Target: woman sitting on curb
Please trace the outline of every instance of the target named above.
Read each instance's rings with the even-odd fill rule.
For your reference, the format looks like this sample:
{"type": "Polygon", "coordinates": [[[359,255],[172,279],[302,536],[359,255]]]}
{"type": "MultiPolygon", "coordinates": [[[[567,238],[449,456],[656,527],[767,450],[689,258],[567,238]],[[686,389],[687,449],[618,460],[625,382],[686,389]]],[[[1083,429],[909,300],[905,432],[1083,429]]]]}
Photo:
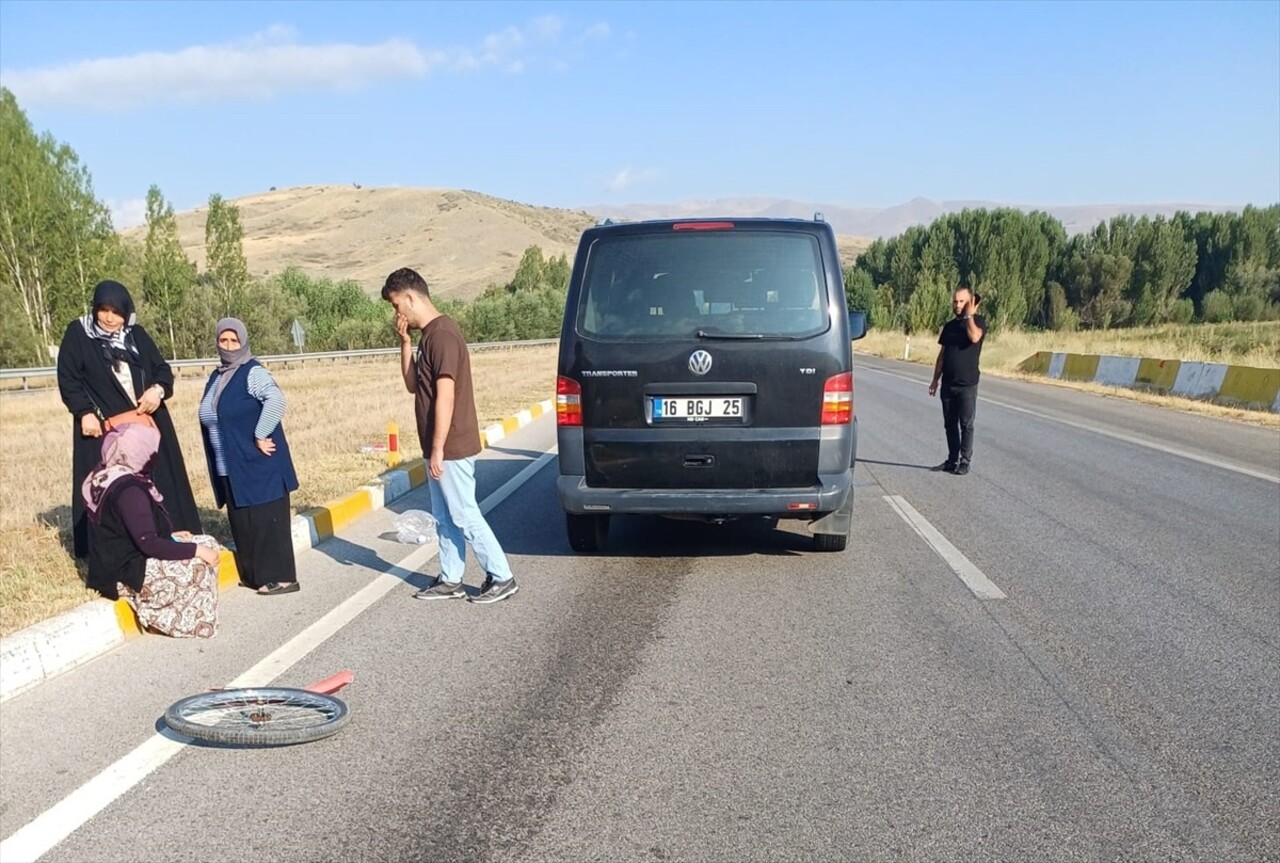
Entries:
{"type": "Polygon", "coordinates": [[[112,431],[103,439],[102,460],[81,485],[91,536],[87,585],[112,601],[122,594],[134,609],[141,627],[175,637],[213,638],[218,632],[217,610],[219,546],[210,536],[193,536],[188,532],[172,533],[171,522],[150,474],[162,439],[159,431],[150,425],[131,423],[112,431]]]}

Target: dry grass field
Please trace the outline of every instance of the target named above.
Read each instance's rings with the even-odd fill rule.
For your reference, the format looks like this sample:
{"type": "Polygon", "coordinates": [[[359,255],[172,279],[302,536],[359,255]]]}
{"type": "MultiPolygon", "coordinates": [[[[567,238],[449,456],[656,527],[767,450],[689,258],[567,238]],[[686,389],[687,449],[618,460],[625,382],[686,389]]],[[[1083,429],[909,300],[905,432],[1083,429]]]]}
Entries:
{"type": "MultiPolygon", "coordinates": [[[[1163,358],[1280,369],[1280,322],[1201,325],[1168,325],[1156,327],[1065,333],[1021,331],[993,333],[981,352],[983,373],[1022,378],[1261,425],[1280,428],[1280,416],[1266,412],[1237,409],[1209,403],[1087,383],[1057,381],[1038,376],[1028,376],[1017,370],[1020,363],[1039,351],[1163,358]]],[[[901,332],[875,331],[855,344],[855,352],[902,360],[907,341],[901,332]]],[[[937,355],[936,335],[912,338],[909,360],[931,366],[937,355]]]]}
{"type": "MultiPolygon", "coordinates": [[[[85,590],[70,552],[70,419],[55,389],[0,395],[0,475],[5,493],[0,516],[0,636],[80,604],[95,595],[85,590]]],[[[271,369],[289,401],[285,423],[301,484],[293,499],[295,512],[341,497],[385,470],[385,453],[361,453],[360,446],[385,444],[387,422],[399,423],[401,447],[405,459],[421,457],[413,420],[413,400],[399,379],[398,358],[390,357],[356,362],[271,369]]],[[[472,357],[481,427],[496,422],[554,394],[556,346],[475,352],[472,357]]],[[[213,505],[195,412],[204,377],[180,377],[170,407],[206,531],[225,541],[230,538],[224,514],[213,505]]]]}

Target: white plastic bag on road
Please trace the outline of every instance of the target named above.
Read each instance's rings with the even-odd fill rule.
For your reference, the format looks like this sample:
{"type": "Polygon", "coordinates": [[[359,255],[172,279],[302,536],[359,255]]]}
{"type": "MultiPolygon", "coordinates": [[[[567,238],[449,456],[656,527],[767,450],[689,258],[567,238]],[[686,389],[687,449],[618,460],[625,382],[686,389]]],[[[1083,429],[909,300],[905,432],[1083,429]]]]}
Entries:
{"type": "Polygon", "coordinates": [[[408,510],[395,517],[396,538],[399,542],[409,544],[422,544],[436,540],[436,520],[431,514],[420,510],[408,510]]]}

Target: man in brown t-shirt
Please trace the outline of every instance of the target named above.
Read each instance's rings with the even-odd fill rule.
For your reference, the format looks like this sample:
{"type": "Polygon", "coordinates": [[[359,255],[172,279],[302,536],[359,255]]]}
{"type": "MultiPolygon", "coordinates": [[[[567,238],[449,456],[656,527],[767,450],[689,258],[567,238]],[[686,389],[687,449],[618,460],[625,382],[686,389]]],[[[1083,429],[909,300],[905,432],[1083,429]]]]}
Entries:
{"type": "Polygon", "coordinates": [[[461,583],[465,566],[465,543],[469,543],[487,575],[480,593],[469,598],[475,603],[491,603],[510,598],[518,589],[503,550],[477,504],[474,469],[476,457],[482,449],[474,400],[469,354],[462,333],[455,321],[440,312],[431,301],[426,281],[413,269],[403,267],[388,275],[381,294],[396,309],[396,329],[401,341],[401,372],[407,390],[415,395],[415,415],[420,444],[428,463],[428,483],[433,514],[437,520],[441,574],[428,586],[413,595],[421,600],[465,598],[461,583]],[[409,329],[422,330],[415,358],[409,329]]]}

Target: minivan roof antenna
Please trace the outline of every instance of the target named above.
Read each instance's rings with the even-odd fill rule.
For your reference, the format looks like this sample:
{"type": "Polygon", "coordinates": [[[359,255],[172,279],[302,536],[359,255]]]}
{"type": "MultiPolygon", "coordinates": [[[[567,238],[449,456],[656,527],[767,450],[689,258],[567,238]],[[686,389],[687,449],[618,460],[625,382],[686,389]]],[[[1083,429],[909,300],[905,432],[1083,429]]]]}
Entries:
{"type": "Polygon", "coordinates": [[[815,212],[814,217],[814,221],[819,222],[824,222],[824,218],[823,213],[819,212],[815,212]]]}

